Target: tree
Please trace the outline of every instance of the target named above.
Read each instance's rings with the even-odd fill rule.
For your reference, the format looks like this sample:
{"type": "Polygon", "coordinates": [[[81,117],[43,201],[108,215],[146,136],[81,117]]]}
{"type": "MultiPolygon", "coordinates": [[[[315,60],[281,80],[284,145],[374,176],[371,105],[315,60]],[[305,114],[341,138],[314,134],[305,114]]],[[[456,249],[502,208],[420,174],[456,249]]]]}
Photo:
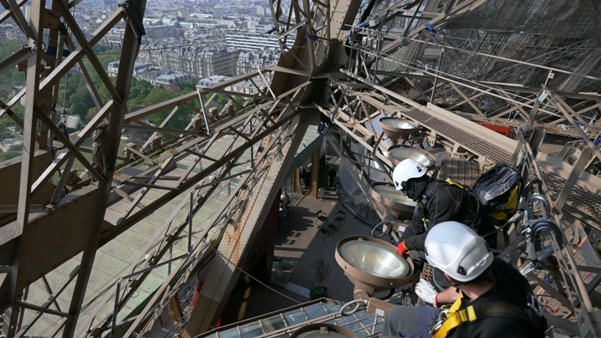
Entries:
{"type": "Polygon", "coordinates": [[[94,107],[93,107],[89,109],[85,117],[85,123],[87,123],[99,112],[98,108],[94,107]]]}
{"type": "Polygon", "coordinates": [[[314,269],[316,280],[317,278],[317,284],[314,284],[311,280],[310,295],[310,299],[315,299],[323,297],[327,297],[327,288],[322,285],[329,277],[332,271],[328,263],[327,264],[323,258],[319,258],[314,261],[312,265],[314,269]]]}
{"type": "Polygon", "coordinates": [[[136,99],[129,98],[127,105],[127,110],[131,112],[136,111],[145,107],[144,101],[136,98],[136,99]]]}
{"type": "Polygon", "coordinates": [[[153,86],[150,82],[143,80],[139,80],[132,78],[131,88],[129,94],[129,100],[142,100],[153,90],[153,86]]]}
{"type": "Polygon", "coordinates": [[[180,83],[177,85],[182,89],[182,93],[185,94],[196,91],[197,90],[196,85],[198,82],[198,80],[193,80],[195,79],[180,83]]]}
{"type": "Polygon", "coordinates": [[[90,93],[85,85],[85,81],[82,81],[80,87],[76,90],[75,94],[79,95],[82,99],[84,104],[90,108],[94,107],[96,105],[95,104],[90,93]]]}
{"type": "Polygon", "coordinates": [[[110,94],[104,85],[96,85],[97,90],[99,95],[103,101],[105,103],[111,99],[112,98],[110,94]]]}
{"type": "Polygon", "coordinates": [[[14,71],[11,77],[13,82],[17,83],[18,84],[24,84],[25,82],[25,76],[24,72],[18,71],[14,71]]]}
{"type": "Polygon", "coordinates": [[[158,87],[157,88],[153,88],[144,99],[144,104],[145,102],[146,106],[150,106],[170,99],[175,97],[179,95],[178,94],[169,92],[164,89],[165,88],[158,87]]]}
{"type": "Polygon", "coordinates": [[[14,113],[22,119],[24,118],[24,108],[20,103],[16,103],[11,109],[14,113]]]}
{"type": "Polygon", "coordinates": [[[213,101],[218,105],[222,107],[229,101],[229,98],[224,94],[217,94],[213,101]]]}
{"type": "Polygon", "coordinates": [[[70,104],[71,110],[71,112],[70,110],[71,115],[78,115],[83,119],[84,119],[88,111],[88,107],[84,102],[84,100],[80,95],[74,94],[69,97],[70,104]]]}

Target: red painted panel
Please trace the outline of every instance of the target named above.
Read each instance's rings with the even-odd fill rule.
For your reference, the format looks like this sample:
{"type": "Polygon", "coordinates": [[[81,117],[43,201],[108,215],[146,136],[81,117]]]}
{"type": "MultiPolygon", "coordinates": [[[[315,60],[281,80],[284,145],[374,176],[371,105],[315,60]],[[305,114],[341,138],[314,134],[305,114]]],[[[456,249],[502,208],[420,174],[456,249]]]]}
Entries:
{"type": "Polygon", "coordinates": [[[474,122],[485,127],[496,132],[505,136],[509,136],[510,131],[511,129],[510,127],[502,126],[491,124],[480,122],[474,122]]]}

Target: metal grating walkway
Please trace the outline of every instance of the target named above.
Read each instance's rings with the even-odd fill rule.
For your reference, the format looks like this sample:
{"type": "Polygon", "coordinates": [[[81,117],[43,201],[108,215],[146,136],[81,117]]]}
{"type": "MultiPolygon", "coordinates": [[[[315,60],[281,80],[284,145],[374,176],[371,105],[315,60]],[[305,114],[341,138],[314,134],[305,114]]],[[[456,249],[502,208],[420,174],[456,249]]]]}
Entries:
{"type": "MultiPolygon", "coordinates": [[[[568,202],[571,206],[576,208],[597,220],[601,225],[601,220],[599,217],[601,214],[601,196],[598,195],[581,186],[575,185],[568,198],[568,202]]],[[[544,181],[552,198],[557,198],[566,181],[560,176],[541,168],[541,174],[544,181]]],[[[601,230],[599,225],[597,229],[601,230]]]]}
{"type": "Polygon", "coordinates": [[[461,145],[462,147],[480,155],[487,156],[492,162],[499,163],[509,163],[511,158],[511,154],[505,150],[487,141],[477,137],[449,123],[422,111],[414,110],[407,112],[403,112],[403,114],[417,121],[421,124],[451,140],[452,140],[461,145]]]}

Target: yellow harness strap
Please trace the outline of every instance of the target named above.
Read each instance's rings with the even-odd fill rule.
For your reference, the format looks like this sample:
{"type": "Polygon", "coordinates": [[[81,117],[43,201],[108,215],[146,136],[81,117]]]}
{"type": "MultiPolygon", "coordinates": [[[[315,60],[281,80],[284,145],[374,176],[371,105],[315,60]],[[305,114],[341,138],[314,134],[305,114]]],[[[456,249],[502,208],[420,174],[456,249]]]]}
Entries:
{"type": "Polygon", "coordinates": [[[464,189],[464,186],[447,178],[446,180],[445,178],[445,182],[450,183],[448,184],[454,185],[462,189],[464,189]]]}
{"type": "Polygon", "coordinates": [[[470,304],[466,309],[460,310],[459,309],[462,303],[463,294],[459,299],[453,303],[449,310],[446,316],[447,318],[439,329],[434,333],[433,338],[442,338],[446,337],[449,331],[457,327],[462,323],[470,321],[474,321],[477,319],[474,308],[470,304]]]}

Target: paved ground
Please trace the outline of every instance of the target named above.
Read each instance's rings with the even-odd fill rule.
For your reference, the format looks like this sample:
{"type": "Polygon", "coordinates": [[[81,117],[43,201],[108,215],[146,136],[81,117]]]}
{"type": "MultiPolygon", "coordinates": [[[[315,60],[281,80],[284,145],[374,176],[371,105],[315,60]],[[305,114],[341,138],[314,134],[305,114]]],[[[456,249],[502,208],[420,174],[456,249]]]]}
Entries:
{"type": "Polygon", "coordinates": [[[4,139],[0,145],[0,149],[3,152],[9,151],[11,146],[21,147],[23,142],[23,135],[17,132],[13,132],[10,136],[5,139],[4,139]]]}
{"type": "Polygon", "coordinates": [[[256,282],[243,283],[231,295],[239,301],[234,311],[237,315],[238,320],[250,318],[294,305],[298,302],[305,302],[310,299],[298,293],[308,292],[312,282],[317,283],[313,263],[321,257],[331,270],[330,276],[323,284],[328,290],[328,298],[344,301],[352,300],[353,286],[335,261],[334,252],[337,242],[342,238],[353,235],[369,235],[371,230],[366,224],[354,218],[352,214],[342,206],[338,199],[336,191],[325,186],[327,182],[324,171],[320,180],[325,191],[324,198],[320,200],[302,194],[290,193],[291,203],[288,224],[280,226],[276,240],[274,255],[282,258],[283,271],[281,280],[276,277],[275,266],[272,270],[272,278],[269,287],[285,295],[285,297],[256,282]],[[345,211],[345,220],[339,223],[339,229],[321,233],[318,229],[322,222],[317,219],[317,213],[321,209],[328,217],[326,224],[334,223],[334,217],[337,211],[345,211]]]}
{"type": "Polygon", "coordinates": [[[338,210],[346,212],[344,221],[339,224],[337,230],[331,230],[326,233],[318,232],[317,227],[322,223],[314,217],[306,217],[314,220],[313,225],[303,234],[306,238],[313,234],[312,240],[306,246],[307,240],[299,242],[292,242],[298,232],[294,229],[294,235],[291,234],[283,244],[276,247],[276,254],[285,257],[291,253],[302,257],[291,259],[295,267],[289,282],[309,289],[313,283],[317,283],[314,266],[315,262],[321,259],[330,267],[331,273],[329,277],[323,284],[328,290],[328,297],[336,300],[347,301],[352,300],[353,286],[335,260],[335,251],[337,242],[342,238],[354,235],[370,235],[370,229],[365,223],[353,218],[352,214],[344,209],[338,201],[333,192],[331,196],[326,196],[323,201],[315,200],[309,197],[305,197],[300,201],[300,205],[307,205],[309,212],[329,207],[331,203],[333,207],[328,214],[327,224],[333,223],[334,217],[338,210]]]}

